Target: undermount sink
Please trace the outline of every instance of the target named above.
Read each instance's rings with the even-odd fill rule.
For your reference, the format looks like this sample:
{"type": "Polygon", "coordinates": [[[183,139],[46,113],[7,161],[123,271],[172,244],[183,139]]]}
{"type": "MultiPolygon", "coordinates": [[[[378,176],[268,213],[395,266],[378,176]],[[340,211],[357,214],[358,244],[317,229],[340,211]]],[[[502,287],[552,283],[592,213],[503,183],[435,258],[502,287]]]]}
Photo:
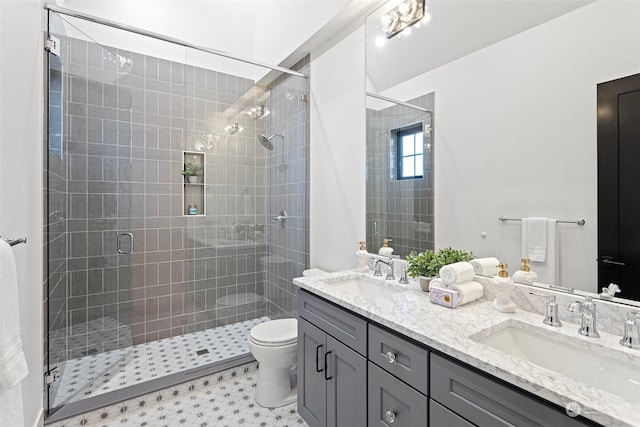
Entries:
{"type": "Polygon", "coordinates": [[[514,320],[510,320],[470,336],[473,340],[578,381],[606,391],[629,401],[640,403],[640,357],[635,357],[595,342],[586,342],[578,338],[574,339],[565,335],[514,320]]]}
{"type": "Polygon", "coordinates": [[[329,279],[323,280],[333,288],[351,295],[367,298],[377,298],[389,296],[389,295],[400,291],[395,285],[385,283],[380,280],[368,279],[364,277],[354,277],[329,279]]]}

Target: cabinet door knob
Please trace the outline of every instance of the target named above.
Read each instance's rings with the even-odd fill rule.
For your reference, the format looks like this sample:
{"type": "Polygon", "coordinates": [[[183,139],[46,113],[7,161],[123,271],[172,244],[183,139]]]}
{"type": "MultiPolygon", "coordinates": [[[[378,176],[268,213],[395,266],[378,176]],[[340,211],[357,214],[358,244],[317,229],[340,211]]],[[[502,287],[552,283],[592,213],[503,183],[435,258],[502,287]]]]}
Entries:
{"type": "Polygon", "coordinates": [[[385,412],[385,417],[387,422],[390,423],[394,423],[396,418],[396,413],[393,411],[389,410],[385,412]]]}
{"type": "Polygon", "coordinates": [[[387,361],[391,364],[395,363],[396,359],[396,357],[395,353],[393,353],[389,351],[389,352],[386,353],[386,357],[387,361]]]}

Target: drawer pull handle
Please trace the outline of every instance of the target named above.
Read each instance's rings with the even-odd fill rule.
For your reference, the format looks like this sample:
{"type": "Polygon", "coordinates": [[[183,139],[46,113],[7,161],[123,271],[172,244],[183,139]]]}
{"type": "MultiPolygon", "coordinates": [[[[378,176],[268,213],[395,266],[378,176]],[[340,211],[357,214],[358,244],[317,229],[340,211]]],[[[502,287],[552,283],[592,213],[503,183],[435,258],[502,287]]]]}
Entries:
{"type": "Polygon", "coordinates": [[[332,379],[332,377],[327,375],[329,369],[328,366],[328,357],[332,352],[333,351],[328,351],[330,352],[325,353],[324,358],[324,377],[327,381],[332,379]]]}
{"type": "Polygon", "coordinates": [[[386,356],[387,361],[391,364],[394,364],[396,361],[396,354],[391,352],[387,352],[385,356],[386,356]]]}
{"type": "Polygon", "coordinates": [[[316,363],[316,372],[318,372],[318,373],[323,371],[324,370],[320,368],[319,361],[319,351],[322,347],[323,345],[321,344],[316,347],[315,361],[316,363]]]}
{"type": "Polygon", "coordinates": [[[395,422],[396,417],[396,413],[393,411],[389,410],[385,412],[385,418],[387,422],[391,424],[395,422]]]}

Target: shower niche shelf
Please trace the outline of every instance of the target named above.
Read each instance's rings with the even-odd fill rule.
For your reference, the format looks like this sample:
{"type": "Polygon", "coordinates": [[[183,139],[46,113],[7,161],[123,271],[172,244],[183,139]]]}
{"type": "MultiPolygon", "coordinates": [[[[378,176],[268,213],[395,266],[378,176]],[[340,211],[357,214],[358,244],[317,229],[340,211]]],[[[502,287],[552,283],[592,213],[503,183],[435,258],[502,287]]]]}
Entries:
{"type": "Polygon", "coordinates": [[[205,163],[205,154],[198,152],[189,152],[185,151],[183,154],[183,171],[187,170],[188,166],[193,166],[199,174],[190,176],[185,174],[183,181],[183,216],[204,216],[206,212],[205,185],[206,184],[205,163]]]}

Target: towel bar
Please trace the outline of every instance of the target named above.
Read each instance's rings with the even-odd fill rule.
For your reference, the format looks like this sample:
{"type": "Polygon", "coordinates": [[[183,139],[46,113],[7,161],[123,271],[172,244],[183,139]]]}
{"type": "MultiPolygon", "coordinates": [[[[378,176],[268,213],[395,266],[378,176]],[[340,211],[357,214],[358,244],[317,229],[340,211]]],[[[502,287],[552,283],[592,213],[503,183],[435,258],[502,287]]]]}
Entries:
{"type": "MultiPolygon", "coordinates": [[[[584,226],[586,222],[584,219],[580,218],[579,219],[571,221],[561,220],[556,221],[559,223],[563,223],[576,224],[579,226],[584,226]]],[[[522,219],[516,218],[507,218],[503,216],[502,216],[498,218],[498,220],[503,222],[510,221],[522,221],[522,219]]]]}
{"type": "Polygon", "coordinates": [[[9,239],[1,237],[0,238],[0,239],[7,242],[10,246],[14,246],[21,243],[25,243],[27,242],[27,238],[26,237],[15,239],[9,239]]]}

